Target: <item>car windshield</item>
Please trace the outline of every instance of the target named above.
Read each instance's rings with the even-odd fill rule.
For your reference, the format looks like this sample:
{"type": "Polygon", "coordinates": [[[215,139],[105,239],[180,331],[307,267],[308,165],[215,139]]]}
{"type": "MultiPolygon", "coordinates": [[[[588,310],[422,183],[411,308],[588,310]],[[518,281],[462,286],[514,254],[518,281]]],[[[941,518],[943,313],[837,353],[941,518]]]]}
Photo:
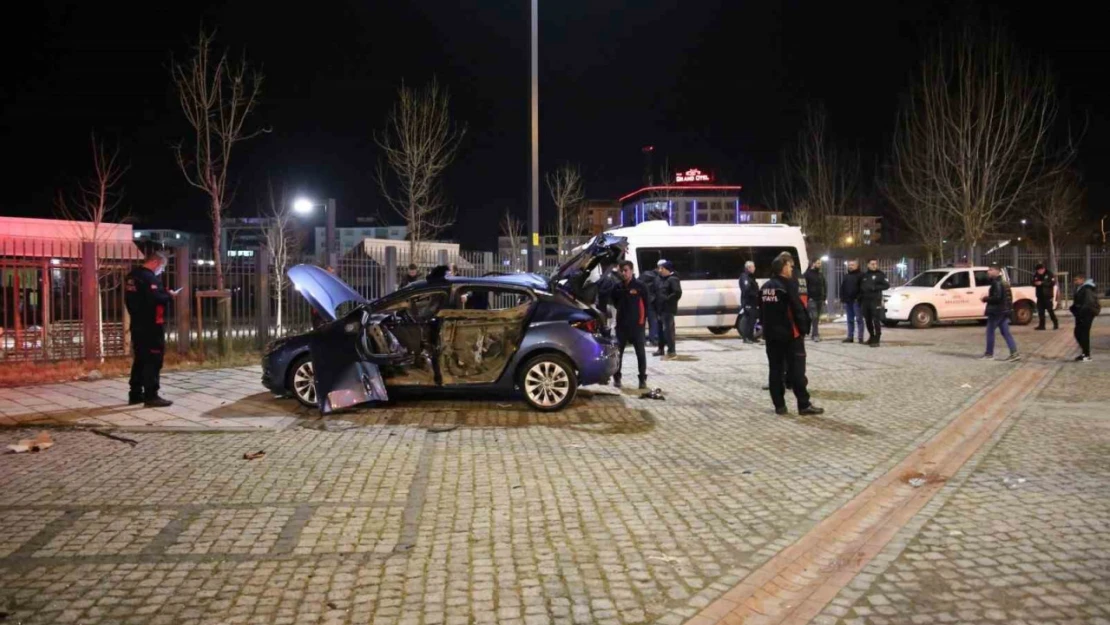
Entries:
{"type": "Polygon", "coordinates": [[[942,271],[927,271],[916,276],[906,284],[906,286],[919,287],[934,287],[951,272],[944,270],[942,271]]]}

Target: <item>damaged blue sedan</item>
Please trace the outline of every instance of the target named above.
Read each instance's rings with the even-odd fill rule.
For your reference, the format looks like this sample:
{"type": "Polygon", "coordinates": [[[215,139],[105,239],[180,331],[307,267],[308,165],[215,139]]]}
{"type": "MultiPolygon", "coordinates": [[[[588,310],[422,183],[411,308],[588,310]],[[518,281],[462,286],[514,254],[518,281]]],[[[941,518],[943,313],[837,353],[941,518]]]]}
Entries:
{"type": "Polygon", "coordinates": [[[475,278],[455,277],[420,281],[370,303],[340,279],[318,267],[301,264],[288,270],[289,279],[326,323],[307,333],[274,341],[263,356],[263,384],[277,395],[290,396],[325,413],[388,400],[390,390],[441,390],[472,393],[518,393],[536,411],[557,411],[572,403],[579,386],[608,383],[619,363],[615,343],[607,334],[601,313],[589,304],[598,278],[624,257],[626,238],[600,234],[548,278],[530,273],[475,278]]]}

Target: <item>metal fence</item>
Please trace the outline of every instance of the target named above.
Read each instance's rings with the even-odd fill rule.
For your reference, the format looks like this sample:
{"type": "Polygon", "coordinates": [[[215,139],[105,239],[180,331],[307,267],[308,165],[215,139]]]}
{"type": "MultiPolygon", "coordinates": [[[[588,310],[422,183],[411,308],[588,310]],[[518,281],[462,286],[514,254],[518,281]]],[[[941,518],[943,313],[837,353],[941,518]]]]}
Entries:
{"type": "MultiPolygon", "coordinates": [[[[123,278],[140,259],[133,244],[63,243],[0,247],[0,361],[25,360],[52,360],[122,356],[129,353],[128,319],[123,302],[123,278]]],[[[230,257],[223,266],[225,290],[230,311],[230,324],[225,330],[231,340],[260,347],[276,337],[303,332],[312,326],[312,315],[308,304],[276,270],[267,256],[230,257]]],[[[406,244],[369,249],[361,248],[338,259],[337,275],[368,300],[378,299],[397,287],[410,263],[417,265],[421,276],[436,265],[453,264],[458,275],[471,276],[525,271],[523,258],[490,252],[437,250],[410,257],[406,244]]],[[[217,290],[215,267],[211,259],[192,259],[185,250],[173,256],[163,278],[167,288],[185,289],[167,311],[166,328],[170,349],[188,350],[203,342],[210,346],[217,335],[218,299],[197,295],[217,290]]],[[[1071,276],[1081,272],[1093,278],[1104,293],[1110,282],[1110,252],[1089,247],[1064,249],[1058,257],[1059,270],[1071,276]]],[[[1048,257],[1034,250],[1007,249],[976,255],[978,263],[998,262],[1009,267],[1015,284],[1028,284],[1034,266],[1048,257]]],[[[921,257],[879,258],[880,267],[896,287],[930,266],[921,257]]],[[[846,271],[847,258],[832,255],[824,262],[830,314],[840,314],[839,285],[846,271]]],[[[546,256],[538,271],[549,274],[559,263],[560,257],[546,256]]],[[[299,263],[320,264],[314,256],[289,260],[287,268],[299,263]]],[[[1061,285],[1066,294],[1069,285],[1061,285]]]]}

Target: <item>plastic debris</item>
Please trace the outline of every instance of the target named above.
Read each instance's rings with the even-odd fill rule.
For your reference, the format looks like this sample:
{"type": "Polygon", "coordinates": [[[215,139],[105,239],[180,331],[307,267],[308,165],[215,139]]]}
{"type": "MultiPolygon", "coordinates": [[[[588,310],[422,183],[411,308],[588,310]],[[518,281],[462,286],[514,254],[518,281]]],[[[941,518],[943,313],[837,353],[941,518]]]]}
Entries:
{"type": "Polygon", "coordinates": [[[459,424],[455,424],[451,425],[446,425],[429,427],[427,431],[434,433],[442,433],[449,432],[455,430],[459,428],[459,424]]]}
{"type": "Polygon", "coordinates": [[[48,449],[55,444],[48,432],[43,431],[31,439],[24,439],[15,444],[8,445],[8,449],[12,453],[39,452],[48,449]]]}
{"type": "Polygon", "coordinates": [[[963,383],[960,388],[972,388],[972,385],[971,385],[967,383],[963,383]]]}
{"type": "Polygon", "coordinates": [[[655,388],[648,392],[641,395],[640,397],[641,399],[664,400],[666,399],[661,388],[655,388]]]}
{"type": "Polygon", "coordinates": [[[754,474],[754,470],[750,469],[746,469],[741,472],[742,475],[750,475],[754,474]]]}
{"type": "Polygon", "coordinates": [[[927,480],[923,477],[918,477],[916,478],[912,478],[907,482],[911,487],[916,488],[920,487],[926,484],[927,480]]]}
{"type": "Polygon", "coordinates": [[[1028,478],[1015,478],[1007,477],[1003,479],[1003,483],[1011,489],[1015,489],[1026,482],[1028,478]]]}
{"type": "Polygon", "coordinates": [[[246,460],[253,460],[265,456],[265,450],[260,450],[256,452],[249,452],[244,454],[243,457],[246,460]]]}

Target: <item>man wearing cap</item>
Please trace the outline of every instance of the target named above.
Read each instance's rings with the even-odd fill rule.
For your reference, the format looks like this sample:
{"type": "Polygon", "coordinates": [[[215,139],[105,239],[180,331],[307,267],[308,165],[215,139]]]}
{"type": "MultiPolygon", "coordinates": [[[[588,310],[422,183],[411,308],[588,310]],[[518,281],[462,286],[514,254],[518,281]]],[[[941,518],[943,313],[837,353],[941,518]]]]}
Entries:
{"type": "Polygon", "coordinates": [[[1053,330],[1058,330],[1059,324],[1054,311],[1054,300],[1056,285],[1056,279],[1052,272],[1048,271],[1043,263],[1036,265],[1032,283],[1035,289],[1039,321],[1039,325],[1034,329],[1042,331],[1046,329],[1045,324],[1046,310],[1053,323],[1053,330]]]}
{"type": "Polygon", "coordinates": [[[660,341],[656,356],[665,356],[665,359],[670,359],[676,356],[675,339],[675,318],[678,308],[678,303],[682,295],[681,281],[674,270],[674,266],[668,261],[664,261],[659,270],[661,278],[657,301],[657,312],[660,317],[660,341]]]}
{"type": "Polygon", "coordinates": [[[165,344],[165,333],[164,328],[166,308],[180,290],[166,291],[160,277],[168,263],[167,255],[156,251],[147,255],[143,264],[130,272],[125,281],[125,305],[131,320],[131,338],[134,357],[130,378],[129,405],[142,403],[147,407],[168,407],[173,403],[159,396],[160,382],[160,373],[163,363],[165,344]]]}

